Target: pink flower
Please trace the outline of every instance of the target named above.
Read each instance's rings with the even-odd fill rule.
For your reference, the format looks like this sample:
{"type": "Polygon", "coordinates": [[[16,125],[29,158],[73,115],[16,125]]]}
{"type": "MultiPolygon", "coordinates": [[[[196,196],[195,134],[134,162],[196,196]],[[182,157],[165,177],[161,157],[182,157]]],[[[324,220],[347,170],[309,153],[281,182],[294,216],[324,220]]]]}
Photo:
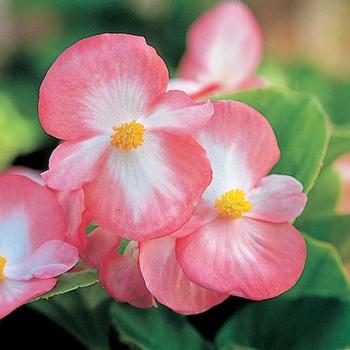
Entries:
{"type": "Polygon", "coordinates": [[[62,211],[53,194],[48,190],[29,179],[21,176],[5,175],[0,177],[0,305],[0,318],[4,317],[21,305],[53,289],[56,283],[56,277],[72,268],[78,260],[78,253],[76,248],[66,243],[64,238],[65,222],[62,211]]]}
{"type": "MultiPolygon", "coordinates": [[[[86,210],[84,202],[84,193],[82,189],[64,192],[58,191],[48,188],[55,196],[63,211],[66,220],[65,239],[68,243],[73,245],[81,251],[84,249],[87,244],[87,238],[85,231],[86,226],[92,221],[91,216],[86,210]]],[[[20,166],[12,166],[2,173],[5,175],[19,175],[24,176],[34,181],[44,187],[46,185],[41,177],[39,171],[20,166]]]]}
{"type": "Polygon", "coordinates": [[[127,302],[135,307],[144,308],[151,308],[155,303],[152,295],[147,288],[138,265],[138,243],[134,241],[130,241],[123,254],[116,253],[116,249],[112,249],[103,260],[100,267],[99,276],[101,282],[105,290],[116,300],[122,302],[127,302]]]}
{"type": "Polygon", "coordinates": [[[176,230],[190,218],[203,192],[211,180],[211,169],[205,150],[189,135],[209,122],[213,109],[211,102],[196,103],[181,91],[167,91],[168,73],[164,62],[142,37],[123,34],[104,34],[82,40],[63,52],[47,73],[40,90],[39,113],[42,125],[48,133],[65,141],[52,153],[48,170],[43,176],[48,186],[63,191],[72,191],[83,186],[86,206],[98,224],[112,232],[117,232],[129,239],[142,240],[166,235],[176,230]]]}
{"type": "Polygon", "coordinates": [[[196,139],[206,149],[213,168],[213,181],[203,195],[193,219],[177,232],[178,238],[176,242],[176,258],[187,277],[194,283],[217,292],[229,294],[256,300],[274,297],[282,293],[294,285],[302,272],[306,256],[306,246],[301,234],[289,223],[300,215],[307,201],[306,195],[302,193],[302,185],[292,177],[284,175],[267,175],[278,160],[280,154],[276,138],[271,127],[265,118],[249,106],[233,101],[214,102],[214,115],[209,124],[196,134],[196,139]]]}
{"type": "Polygon", "coordinates": [[[204,14],[191,26],[188,35],[187,49],[180,63],[178,78],[170,81],[169,89],[183,90],[193,97],[198,98],[221,92],[227,92],[247,88],[264,86],[263,80],[254,75],[261,60],[262,52],[262,35],[258,24],[254,16],[246,5],[238,1],[225,1],[204,14]]]}
{"type": "Polygon", "coordinates": [[[333,167],[338,174],[340,179],[340,197],[337,206],[337,210],[341,213],[345,214],[350,213],[350,154],[345,154],[336,160],[333,167]]]}

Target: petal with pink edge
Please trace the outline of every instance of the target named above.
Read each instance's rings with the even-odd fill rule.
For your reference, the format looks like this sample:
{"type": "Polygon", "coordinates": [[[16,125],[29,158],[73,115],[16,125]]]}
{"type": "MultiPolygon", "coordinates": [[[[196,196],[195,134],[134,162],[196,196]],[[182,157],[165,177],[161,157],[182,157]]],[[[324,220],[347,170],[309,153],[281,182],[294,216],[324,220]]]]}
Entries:
{"type": "Polygon", "coordinates": [[[10,175],[0,177],[0,202],[2,203],[0,207],[0,255],[6,257],[8,261],[8,265],[12,264],[16,264],[31,256],[44,242],[51,240],[64,240],[65,222],[62,210],[56,199],[54,194],[49,190],[25,177],[10,175]]]}
{"type": "Polygon", "coordinates": [[[165,64],[153,48],[148,45],[143,37],[124,34],[102,34],[81,40],[63,52],[50,68],[40,88],[39,101],[39,114],[41,123],[47,133],[60,139],[67,140],[74,140],[106,132],[112,132],[112,127],[117,126],[126,121],[136,119],[143,115],[150,107],[166,90],[168,82],[168,72],[165,64]]]}
{"type": "Polygon", "coordinates": [[[269,172],[278,160],[280,155],[276,137],[272,128],[266,119],[259,113],[251,107],[242,103],[231,101],[213,101],[214,109],[214,115],[206,126],[194,135],[196,139],[206,150],[213,170],[213,181],[205,192],[203,198],[209,202],[214,204],[215,200],[228,191],[234,189],[240,189],[246,191],[254,187],[258,180],[269,172]]]}
{"type": "Polygon", "coordinates": [[[87,243],[86,248],[82,250],[81,257],[86,265],[90,267],[98,267],[106,255],[110,252],[113,247],[118,247],[120,243],[121,239],[115,234],[98,227],[91,233],[87,235],[87,243]]]}
{"type": "Polygon", "coordinates": [[[300,215],[305,207],[307,200],[307,196],[302,192],[303,188],[301,183],[291,176],[281,175],[269,175],[269,176],[262,178],[252,190],[247,193],[246,198],[252,205],[252,210],[244,215],[245,216],[265,221],[279,223],[292,221],[300,215]]]}
{"type": "Polygon", "coordinates": [[[188,45],[187,50],[180,64],[179,74],[179,78],[194,80],[202,82],[210,82],[219,83],[227,90],[236,88],[243,82],[253,75],[260,62],[262,54],[262,36],[259,26],[249,8],[241,2],[231,1],[226,1],[205,13],[191,26],[188,36],[188,45]]]}
{"type": "Polygon", "coordinates": [[[167,235],[175,231],[189,220],[204,190],[211,181],[211,168],[205,152],[191,137],[174,136],[164,132],[154,131],[146,133],[144,142],[142,146],[128,153],[115,149],[94,182],[85,187],[85,203],[88,210],[93,213],[95,222],[104,228],[112,232],[118,232],[118,236],[139,241],[167,235]]]}
{"type": "Polygon", "coordinates": [[[5,276],[12,279],[21,280],[29,280],[33,278],[42,279],[47,279],[55,277],[71,269],[78,261],[78,250],[73,246],[62,241],[52,240],[44,243],[28,258],[23,261],[23,262],[16,265],[10,265],[5,267],[5,276]]]}
{"type": "Polygon", "coordinates": [[[214,112],[213,105],[209,102],[196,102],[183,92],[181,91],[168,91],[155,107],[155,109],[145,120],[144,125],[147,130],[160,130],[179,135],[189,135],[207,124],[214,112]]]}
{"type": "Polygon", "coordinates": [[[93,180],[108,156],[112,149],[107,136],[100,136],[78,141],[67,141],[60,144],[53,152],[49,161],[49,170],[43,173],[42,176],[45,182],[49,187],[62,191],[71,191],[81,188],[84,184],[92,181],[93,180]]]}
{"type": "Polygon", "coordinates": [[[195,99],[200,99],[212,95],[216,92],[218,92],[220,88],[217,84],[209,83],[204,83],[192,80],[182,79],[176,78],[170,80],[168,86],[167,90],[179,90],[183,91],[190,96],[195,99]]]}
{"type": "Polygon", "coordinates": [[[5,279],[0,282],[0,320],[6,316],[17,308],[26,303],[46,293],[53,289],[56,283],[56,279],[37,280],[35,279],[28,281],[20,281],[5,279]]]}
{"type": "Polygon", "coordinates": [[[141,308],[150,308],[153,304],[153,297],[146,287],[138,265],[138,250],[136,242],[130,242],[123,255],[119,254],[113,250],[106,256],[101,265],[99,273],[101,283],[107,292],[115,299],[122,302],[127,302],[132,305],[141,308]]]}
{"type": "Polygon", "coordinates": [[[179,263],[190,280],[202,286],[216,291],[254,300],[260,300],[275,297],[291,288],[299,278],[303,270],[306,257],[306,245],[300,233],[289,223],[278,224],[264,222],[246,218],[233,220],[220,217],[188,236],[177,240],[176,249],[176,256],[179,263]]]}
{"type": "Polygon", "coordinates": [[[87,242],[87,237],[82,227],[85,215],[84,193],[82,189],[78,189],[78,190],[66,192],[56,191],[57,198],[63,210],[67,220],[67,228],[65,234],[65,240],[69,243],[75,246],[80,250],[84,248],[87,242]]]}
{"type": "Polygon", "coordinates": [[[201,287],[189,281],[176,260],[175,255],[175,245],[176,239],[170,236],[143,242],[140,245],[140,268],[147,287],[148,289],[159,302],[179,313],[187,315],[203,312],[227,299],[228,295],[215,292],[201,287]]]}

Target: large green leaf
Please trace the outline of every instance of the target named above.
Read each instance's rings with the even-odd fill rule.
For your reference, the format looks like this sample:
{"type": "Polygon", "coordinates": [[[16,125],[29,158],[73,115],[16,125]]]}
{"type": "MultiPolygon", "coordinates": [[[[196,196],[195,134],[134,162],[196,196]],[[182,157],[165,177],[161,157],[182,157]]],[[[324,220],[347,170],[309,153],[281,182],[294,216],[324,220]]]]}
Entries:
{"type": "Polygon", "coordinates": [[[339,127],[333,127],[329,144],[329,146],[325,160],[325,164],[328,165],[330,164],[340,156],[345,153],[350,153],[350,125],[349,124],[339,127]]]}
{"type": "Polygon", "coordinates": [[[331,214],[327,215],[324,215],[308,217],[297,222],[297,227],[302,230],[306,231],[311,236],[320,240],[333,244],[337,249],[341,257],[345,261],[350,259],[350,215],[340,215],[331,214]]]}
{"type": "Polygon", "coordinates": [[[109,322],[108,315],[110,300],[102,290],[99,284],[87,288],[75,290],[74,292],[54,297],[49,300],[38,300],[32,303],[28,304],[29,307],[44,315],[59,325],[83,344],[90,350],[109,350],[109,333],[111,326],[109,322]]]}
{"type": "Polygon", "coordinates": [[[126,304],[113,303],[111,307],[111,317],[114,326],[120,334],[120,340],[127,344],[133,345],[144,350],[180,350],[184,349],[199,350],[206,350],[212,348],[189,323],[186,318],[171,311],[161,306],[150,309],[137,309],[126,304]]]}
{"type": "Polygon", "coordinates": [[[287,299],[306,297],[332,297],[350,302],[350,284],[339,255],[335,248],[330,244],[317,240],[305,235],[305,239],[307,244],[307,258],[305,268],[299,280],[296,285],[282,296],[282,298],[287,299]]]}
{"type": "Polygon", "coordinates": [[[225,344],[232,344],[233,340],[240,344],[262,350],[304,350],[317,349],[324,350],[347,349],[350,345],[350,304],[333,298],[306,298],[292,300],[278,299],[256,303],[251,303],[242,308],[231,318],[225,324],[218,334],[216,340],[220,349],[231,349],[225,344]]]}
{"type": "Polygon", "coordinates": [[[78,272],[69,272],[62,275],[58,277],[58,281],[54,289],[47,293],[41,296],[40,299],[48,299],[54,296],[63,294],[69,292],[73,291],[81,287],[87,287],[92,285],[98,282],[97,270],[90,269],[78,272]]]}
{"type": "Polygon", "coordinates": [[[240,309],[227,321],[219,332],[217,338],[217,344],[223,348],[235,343],[260,349],[276,350],[281,349],[293,349],[297,350],[310,349],[320,349],[324,350],[343,349],[350,344],[350,288],[349,281],[336,250],[329,244],[306,237],[308,249],[308,256],[305,269],[296,286],[283,295],[272,300],[261,302],[251,302],[240,309]]]}
{"type": "Polygon", "coordinates": [[[326,152],[329,138],[329,129],[327,119],[327,115],[320,104],[315,98],[284,89],[273,87],[268,88],[245,91],[217,98],[233,99],[244,102],[252,106],[263,114],[271,123],[276,133],[281,152],[281,159],[272,171],[275,173],[280,173],[294,176],[303,183],[306,193],[310,190],[318,175],[326,152]]]}

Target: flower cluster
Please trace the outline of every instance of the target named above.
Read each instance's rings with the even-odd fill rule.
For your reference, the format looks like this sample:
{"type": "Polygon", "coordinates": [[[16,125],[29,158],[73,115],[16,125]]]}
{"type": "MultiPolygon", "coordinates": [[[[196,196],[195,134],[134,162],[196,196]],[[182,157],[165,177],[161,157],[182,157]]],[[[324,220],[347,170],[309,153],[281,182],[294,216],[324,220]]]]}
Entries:
{"type": "Polygon", "coordinates": [[[225,2],[198,20],[190,30],[188,49],[181,63],[179,78],[169,82],[167,67],[155,50],[141,37],[124,34],[103,34],[81,40],[63,52],[50,68],[40,88],[39,101],[40,122],[47,133],[63,141],[50,156],[49,169],[40,176],[25,169],[10,169],[0,180],[0,318],[20,305],[52,289],[56,282],[55,277],[71,269],[80,257],[86,266],[97,268],[102,286],[117,300],[145,308],[159,302],[182,314],[201,313],[232,295],[257,300],[275,297],[293,286],[302,272],[307,254],[304,239],[291,223],[304,209],[306,197],[299,182],[288,175],[268,175],[280,157],[277,139],[271,126],[261,114],[249,106],[235,101],[197,101],[207,95],[262,84],[254,75],[261,53],[261,35],[253,16],[245,5],[235,2],[225,2]],[[91,223],[97,227],[89,235],[84,231],[91,223]]]}

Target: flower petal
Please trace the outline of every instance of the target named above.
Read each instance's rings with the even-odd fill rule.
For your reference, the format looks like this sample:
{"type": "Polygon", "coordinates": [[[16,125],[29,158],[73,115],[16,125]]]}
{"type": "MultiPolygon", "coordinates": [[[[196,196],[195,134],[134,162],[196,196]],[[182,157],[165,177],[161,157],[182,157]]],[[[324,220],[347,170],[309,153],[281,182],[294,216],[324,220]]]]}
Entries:
{"type": "Polygon", "coordinates": [[[176,256],[179,263],[190,280],[202,286],[222,293],[226,293],[254,300],[271,298],[279,295],[293,286],[301,275],[304,267],[306,256],[306,245],[300,233],[289,223],[279,224],[264,222],[246,218],[232,220],[225,218],[220,217],[188,236],[177,240],[176,249],[176,256]]]}
{"type": "Polygon", "coordinates": [[[67,140],[73,140],[101,133],[112,131],[112,127],[121,124],[125,121],[139,118],[166,90],[168,82],[168,72],[165,64],[153,48],[147,45],[143,37],[124,34],[102,34],[81,40],[63,52],[50,68],[40,88],[39,105],[39,114],[41,123],[47,133],[60,139],[67,140]]]}
{"type": "Polygon", "coordinates": [[[253,75],[260,62],[262,53],[262,36],[259,26],[249,8],[241,2],[231,1],[225,1],[203,15],[194,23],[190,29],[188,36],[188,45],[187,50],[180,64],[179,75],[180,78],[210,83],[220,83],[226,90],[235,89],[243,82],[253,75]]]}
{"type": "Polygon", "coordinates": [[[81,256],[87,266],[92,267],[98,267],[106,255],[110,252],[113,247],[117,247],[120,243],[121,239],[115,234],[98,227],[91,233],[87,237],[87,244],[84,250],[82,251],[81,256]]]}
{"type": "Polygon", "coordinates": [[[56,195],[59,202],[63,210],[67,220],[67,228],[65,232],[65,239],[68,243],[73,245],[80,250],[84,248],[87,242],[87,237],[84,231],[85,227],[81,227],[84,225],[85,210],[84,197],[84,193],[82,189],[79,189],[74,191],[64,192],[56,191],[56,195]]]}
{"type": "Polygon", "coordinates": [[[209,290],[201,287],[189,281],[176,260],[175,255],[175,246],[176,238],[170,236],[143,242],[140,245],[140,268],[148,289],[159,302],[179,313],[187,315],[203,312],[227,299],[228,295],[215,292],[209,290]]]}
{"type": "Polygon", "coordinates": [[[44,243],[28,258],[16,265],[12,265],[7,268],[5,266],[5,275],[9,278],[19,280],[29,280],[33,278],[43,279],[47,279],[55,277],[71,269],[78,261],[78,250],[73,246],[58,240],[52,240],[44,243]]]}
{"type": "Polygon", "coordinates": [[[83,184],[90,182],[94,179],[100,168],[113,148],[108,143],[108,138],[101,136],[78,141],[67,141],[60,144],[53,152],[49,161],[49,170],[43,173],[42,176],[45,182],[49,187],[62,191],[71,191],[81,188],[83,184]]]}
{"type": "Polygon", "coordinates": [[[64,240],[65,222],[62,210],[57,201],[54,194],[49,190],[25,177],[12,175],[0,176],[0,256],[6,256],[8,266],[19,263],[30,257],[44,242],[51,240],[64,240]]]}
{"type": "Polygon", "coordinates": [[[192,138],[176,136],[161,132],[154,131],[146,133],[144,144],[140,147],[128,153],[115,149],[94,182],[85,187],[85,203],[88,210],[93,213],[95,222],[104,228],[112,232],[117,232],[122,237],[139,241],[159,237],[174,232],[190,218],[204,190],[211,181],[211,168],[205,152],[192,138]]]}
{"type": "Polygon", "coordinates": [[[101,283],[108,293],[116,300],[122,302],[127,302],[132,305],[141,308],[150,308],[153,304],[153,297],[146,287],[137,262],[138,249],[134,242],[130,242],[129,245],[124,253],[126,255],[121,255],[112,250],[102,262],[99,273],[101,283]]]}
{"type": "Polygon", "coordinates": [[[212,95],[219,90],[219,86],[216,84],[209,83],[204,83],[193,80],[175,78],[170,80],[168,86],[167,90],[179,90],[183,91],[193,98],[196,99],[204,98],[204,97],[212,95]]]}
{"type": "Polygon", "coordinates": [[[256,186],[256,187],[247,193],[247,198],[253,207],[252,211],[245,214],[248,217],[271,222],[279,223],[291,221],[298,217],[302,213],[307,201],[307,196],[302,191],[303,188],[301,183],[291,176],[281,175],[269,175],[269,176],[262,178],[256,186]]]}
{"type": "Polygon", "coordinates": [[[350,154],[344,154],[333,163],[333,169],[338,173],[340,180],[340,197],[337,206],[337,210],[341,213],[346,214],[350,213],[350,154]]]}
{"type": "Polygon", "coordinates": [[[29,281],[20,281],[5,279],[0,282],[0,320],[6,316],[17,308],[26,303],[46,293],[53,289],[55,285],[57,280],[55,279],[38,280],[34,279],[29,281]]]}
{"type": "Polygon", "coordinates": [[[247,192],[250,189],[255,186],[258,180],[269,172],[278,160],[280,154],[275,134],[272,128],[266,119],[259,113],[249,106],[242,103],[231,101],[213,101],[214,109],[214,115],[208,124],[195,135],[196,140],[206,149],[213,171],[213,181],[203,195],[203,198],[209,202],[214,204],[215,200],[228,191],[234,189],[241,189],[247,192]]]}
{"type": "Polygon", "coordinates": [[[189,135],[207,124],[214,112],[212,104],[209,102],[196,102],[183,92],[181,91],[168,91],[164,97],[156,106],[154,111],[145,119],[145,127],[149,130],[160,130],[179,135],[189,135]]]}

